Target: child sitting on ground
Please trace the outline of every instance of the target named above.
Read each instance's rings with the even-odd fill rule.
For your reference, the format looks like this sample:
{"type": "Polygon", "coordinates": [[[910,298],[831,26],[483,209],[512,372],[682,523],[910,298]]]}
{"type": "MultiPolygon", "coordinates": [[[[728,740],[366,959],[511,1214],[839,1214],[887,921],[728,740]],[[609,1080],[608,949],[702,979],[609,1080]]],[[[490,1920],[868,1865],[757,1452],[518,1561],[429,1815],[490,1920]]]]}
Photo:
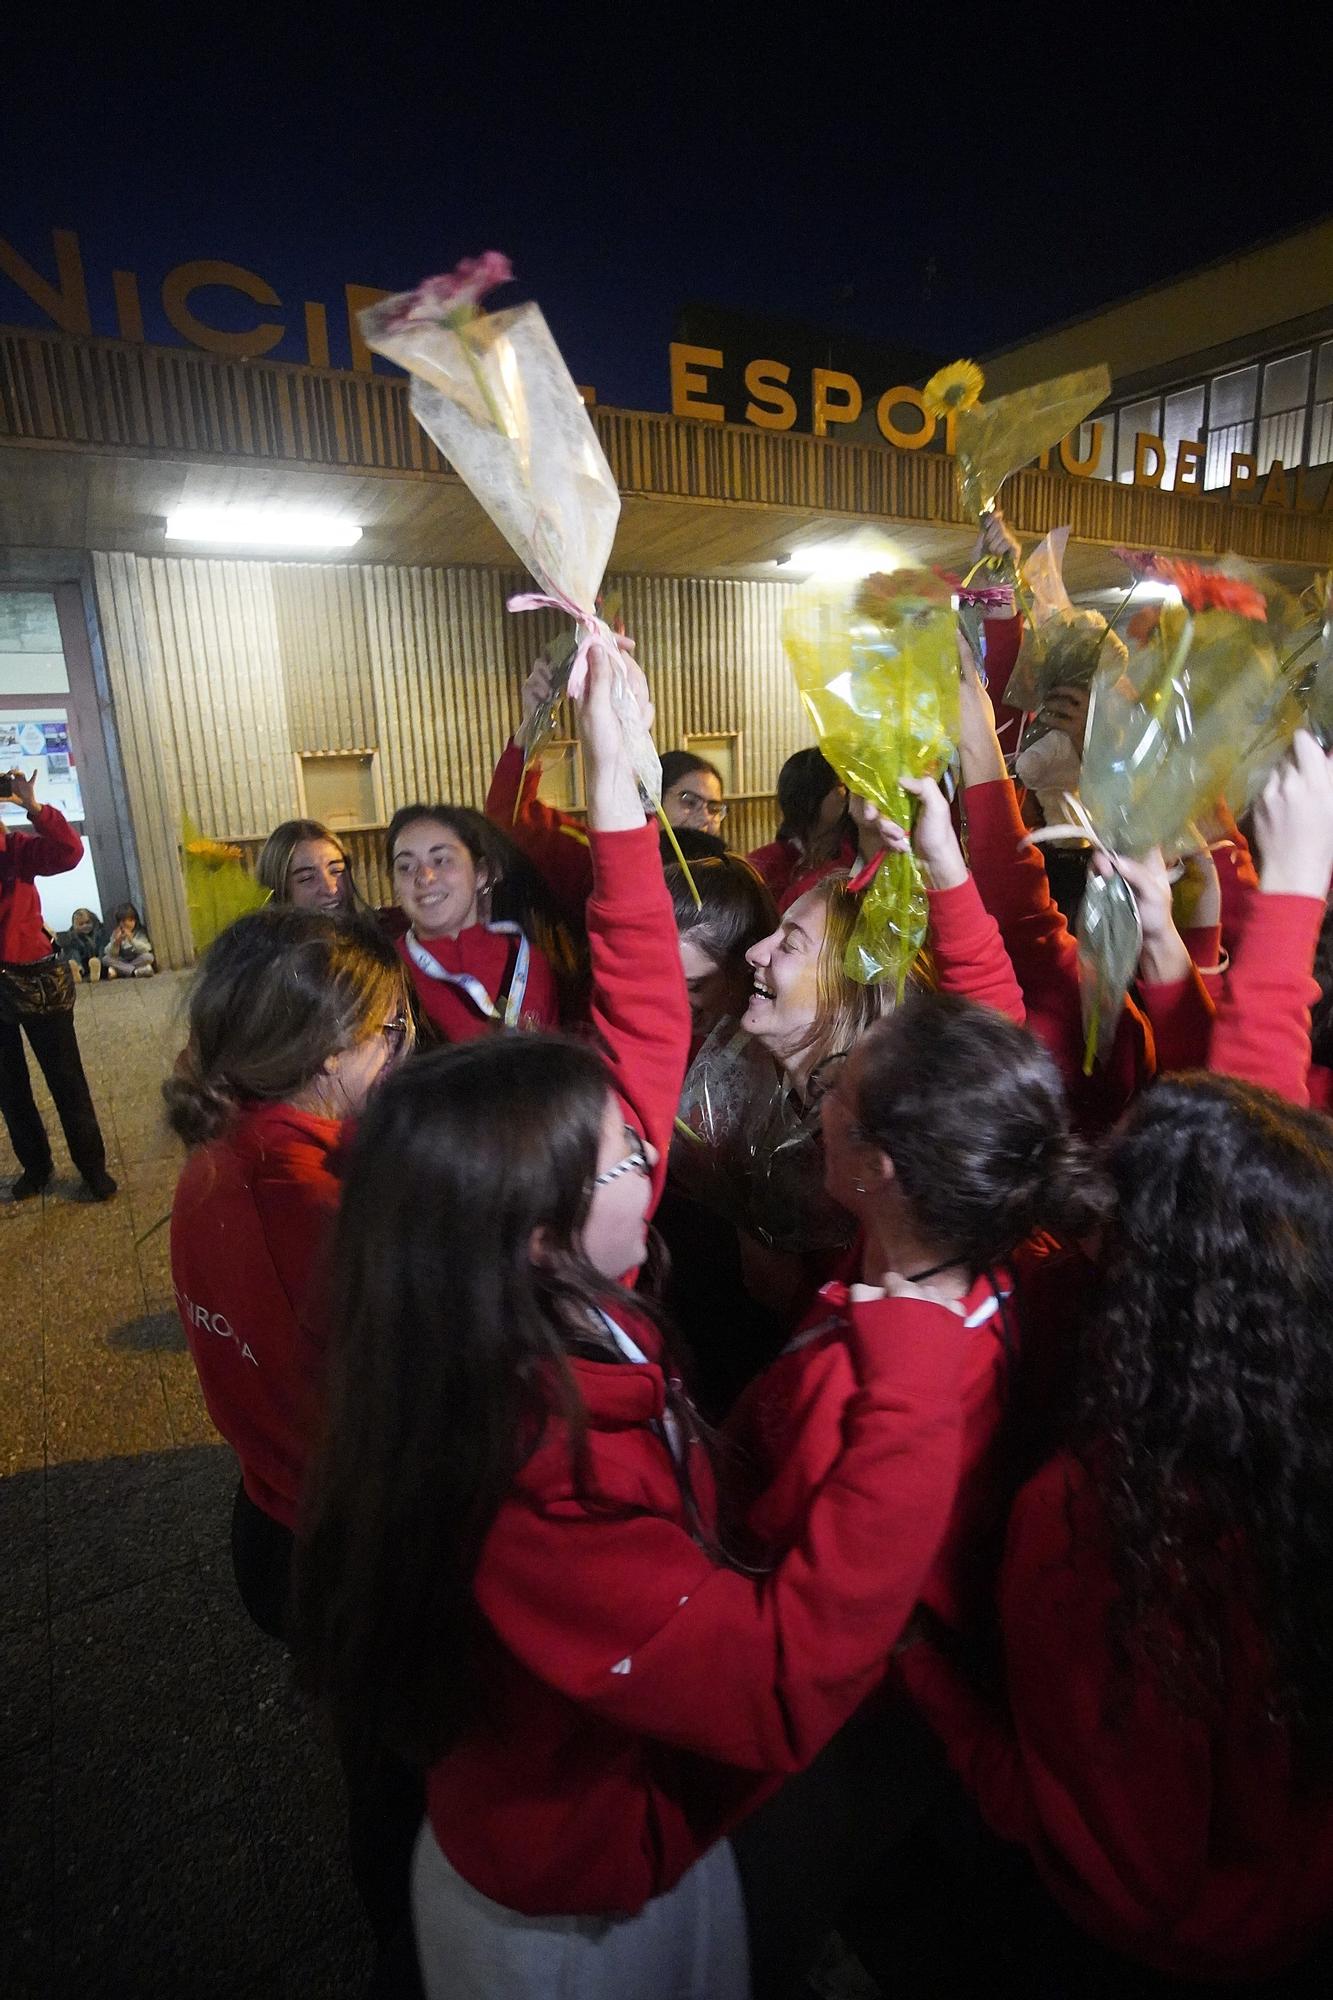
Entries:
{"type": "Polygon", "coordinates": [[[71,967],[76,981],[101,979],[107,940],[107,930],[100,917],[89,909],[80,907],[73,912],[70,929],[58,935],[57,944],[62,954],[71,967]]]}
{"type": "Polygon", "coordinates": [[[156,970],[154,950],[139,914],[132,903],[124,903],[113,912],[111,936],[107,944],[103,962],[103,971],[106,979],[151,976],[156,970]]]}

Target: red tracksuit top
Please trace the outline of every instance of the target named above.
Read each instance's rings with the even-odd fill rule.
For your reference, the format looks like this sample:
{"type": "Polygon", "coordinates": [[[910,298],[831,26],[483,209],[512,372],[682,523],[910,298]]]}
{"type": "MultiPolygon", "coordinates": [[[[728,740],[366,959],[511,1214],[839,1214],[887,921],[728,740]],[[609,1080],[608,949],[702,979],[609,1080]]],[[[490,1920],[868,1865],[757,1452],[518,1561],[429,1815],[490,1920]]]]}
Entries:
{"type": "Polygon", "coordinates": [[[0,964],[28,965],[51,957],[53,948],[43,928],[40,899],[33,885],[35,876],[65,873],[77,866],[83,852],[83,840],[54,806],[41,804],[30,817],[35,832],[28,834],[5,826],[0,844],[0,964]]]}
{"type": "MultiPolygon", "coordinates": [[[[462,930],[455,939],[444,937],[419,941],[446,972],[468,974],[479,982],[495,1005],[518,940],[510,934],[490,931],[483,923],[462,930]]],[[[462,988],[422,973],[409,956],[403,935],[393,942],[411,977],[423,1011],[449,1042],[462,1042],[495,1031],[497,1024],[483,1013],[462,988]]],[[[559,1020],[558,994],[552,968],[539,946],[531,942],[528,978],[520,1025],[527,1028],[555,1028],[559,1020]]]]}
{"type": "Polygon", "coordinates": [[[581,821],[546,805],[537,796],[541,773],[537,763],[524,770],[524,753],[513,740],[506,746],[493,773],[484,808],[487,817],[511,839],[540,872],[563,917],[578,930],[583,925],[586,901],[592,887],[592,866],[589,833],[581,821]]]}
{"type": "Polygon", "coordinates": [[[1107,1704],[1115,1686],[1105,1624],[1116,1589],[1104,1553],[1104,1519],[1086,1476],[1074,1459],[1061,1454],[1023,1488],[1011,1517],[998,1595],[1008,1690],[1007,1713],[989,1708],[930,1644],[912,1645],[896,1661],[898,1672],[996,1833],[1028,1847],[1050,1891],[1077,1922],[1114,1948],[1165,1973],[1201,1980],[1261,1978],[1303,1958],[1333,1913],[1333,1793],[1297,1790],[1286,1735],[1269,1723],[1263,1638],[1238,1606],[1225,1646],[1226,1708],[1213,1725],[1182,1715],[1147,1677],[1139,1677],[1123,1722],[1107,1722],[1107,1704]]]}
{"type": "Polygon", "coordinates": [[[745,858],[764,880],[774,898],[780,913],[785,911],[801,896],[831,874],[844,870],[855,871],[859,859],[856,840],[850,834],[845,836],[837,853],[822,863],[810,863],[793,841],[777,840],[747,854],[745,858]]]}
{"type": "Polygon", "coordinates": [[[294,1528],[322,1380],[324,1347],[302,1315],[341,1194],[334,1161],[347,1127],[281,1103],[261,1104],[243,1112],[220,1137],[191,1151],[177,1185],[171,1220],[171,1264],[177,1304],[211,1419],[238,1458],[246,1491],[257,1506],[284,1526],[294,1528]]]}
{"type": "MultiPolygon", "coordinates": [[[[686,1448],[695,1521],[661,1427],[667,1376],[655,1333],[645,1322],[620,1323],[648,1358],[641,1364],[573,1358],[570,1366],[588,1412],[588,1487],[575,1484],[568,1433],[555,1419],[500,1511],[484,1547],[474,1586],[494,1643],[482,1666],[487,1714],[428,1775],[428,1813],[436,1839],[456,1871],[486,1896],[524,1914],[630,1913],[667,1888],[784,1774],[808,1762],[875,1683],[934,1557],[952,1504],[959,1454],[958,1381],[967,1338],[956,1315],[912,1300],[852,1307],[849,1349],[857,1385],[845,1414],[845,1448],[781,1568],[761,1582],[721,1565],[700,1545],[714,1524],[713,1483],[699,1447],[686,1448]]],[[[689,1014],[654,828],[590,836],[597,886],[588,907],[594,1021],[624,1111],[661,1153],[653,1193],[659,1191],[689,1043],[689,1014]]]]}
{"type": "Polygon", "coordinates": [[[1024,998],[1028,1027],[1050,1051],[1062,1072],[1074,1121],[1085,1131],[1099,1132],[1112,1124],[1155,1068],[1153,1037],[1144,1015],[1128,997],[1111,1048],[1090,1077],[1083,1074],[1084,1033],[1082,1028],[1076,941],[1049,892],[1044,864],[1037,853],[1021,846],[1026,834],[1013,784],[1005,778],[967,787],[964,797],[969,862],[985,907],[994,915],[1024,998]]]}

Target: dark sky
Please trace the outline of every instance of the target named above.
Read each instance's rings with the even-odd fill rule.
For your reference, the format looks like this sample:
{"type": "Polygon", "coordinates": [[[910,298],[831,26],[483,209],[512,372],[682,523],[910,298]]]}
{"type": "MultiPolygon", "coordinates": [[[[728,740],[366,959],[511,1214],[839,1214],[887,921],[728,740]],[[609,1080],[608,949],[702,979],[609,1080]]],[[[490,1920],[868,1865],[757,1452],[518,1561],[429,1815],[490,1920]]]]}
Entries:
{"type": "MultiPolygon", "coordinates": [[[[104,14],[98,40],[52,35],[53,13],[23,5],[17,53],[7,50],[0,138],[0,235],[49,273],[53,224],[78,231],[99,329],[112,332],[110,269],[132,268],[142,279],[149,336],[165,331],[152,299],[164,271],[187,258],[218,257],[255,269],[277,289],[297,331],[280,353],[301,359],[301,300],[329,304],[336,361],[345,360],[335,312],[345,279],[397,288],[483,247],[509,251],[523,294],[541,302],[576,375],[614,405],[666,407],[666,351],[678,307],[706,300],[950,353],[978,353],[1316,217],[1333,203],[1320,65],[1253,16],[1242,40],[1229,37],[1220,11],[1164,33],[1165,9],[1096,13],[1098,37],[1080,41],[1076,7],[1042,37],[1030,8],[879,10],[888,25],[870,32],[835,11],[502,8],[476,0],[421,29],[393,5],[264,11],[221,30],[182,30],[179,14],[104,14]]],[[[0,277],[0,322],[38,318],[0,277]]]]}

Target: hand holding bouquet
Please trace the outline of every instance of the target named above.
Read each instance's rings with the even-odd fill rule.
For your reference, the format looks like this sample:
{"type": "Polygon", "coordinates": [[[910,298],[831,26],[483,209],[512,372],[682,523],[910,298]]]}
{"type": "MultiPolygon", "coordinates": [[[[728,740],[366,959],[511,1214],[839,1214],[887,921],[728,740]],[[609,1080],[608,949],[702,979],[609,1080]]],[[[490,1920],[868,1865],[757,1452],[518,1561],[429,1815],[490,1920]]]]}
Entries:
{"type": "MultiPolygon", "coordinates": [[[[952,759],[958,736],[960,699],[957,629],[949,585],[928,570],[874,571],[858,581],[811,580],[797,595],[784,620],[784,640],[801,696],[818,732],[822,751],[844,782],[899,826],[910,826],[914,802],[902,788],[902,778],[940,778],[952,759]]],[[[868,889],[844,964],[849,976],[867,985],[893,979],[900,993],[926,935],[927,897],[915,855],[887,852],[868,889]]]]}

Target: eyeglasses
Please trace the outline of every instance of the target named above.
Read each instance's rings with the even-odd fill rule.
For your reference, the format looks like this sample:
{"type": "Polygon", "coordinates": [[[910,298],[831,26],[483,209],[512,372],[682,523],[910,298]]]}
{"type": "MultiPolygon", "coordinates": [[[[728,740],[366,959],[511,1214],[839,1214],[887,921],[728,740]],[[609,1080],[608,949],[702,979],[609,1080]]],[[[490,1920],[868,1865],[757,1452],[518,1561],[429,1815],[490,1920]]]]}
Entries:
{"type": "Polygon", "coordinates": [[[625,1128],[625,1135],[632,1148],[625,1158],[611,1168],[594,1176],[591,1184],[594,1189],[607,1185],[632,1170],[638,1170],[646,1176],[651,1175],[652,1169],[644,1141],[628,1124],[625,1128]]]}
{"type": "Polygon", "coordinates": [[[408,1017],[398,1016],[383,1025],[381,1032],[387,1046],[389,1059],[396,1060],[403,1050],[412,1034],[412,1023],[408,1017]]]}
{"type": "Polygon", "coordinates": [[[705,815],[719,822],[725,818],[729,808],[726,802],[708,799],[691,791],[682,789],[676,795],[681,805],[689,811],[701,810],[705,815]]]}

